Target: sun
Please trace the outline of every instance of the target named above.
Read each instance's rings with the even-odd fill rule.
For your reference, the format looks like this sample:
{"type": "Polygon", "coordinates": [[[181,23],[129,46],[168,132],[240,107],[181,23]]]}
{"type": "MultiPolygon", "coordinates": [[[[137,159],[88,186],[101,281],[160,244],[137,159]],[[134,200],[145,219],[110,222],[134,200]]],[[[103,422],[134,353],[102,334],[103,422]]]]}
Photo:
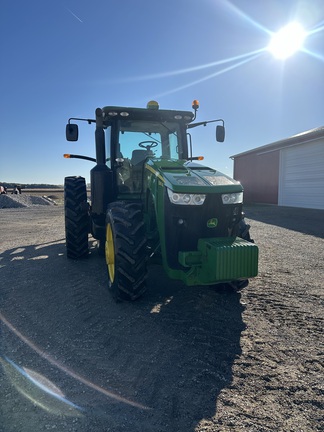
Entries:
{"type": "Polygon", "coordinates": [[[287,25],[273,35],[267,49],[270,51],[275,58],[283,60],[291,56],[298,51],[303,47],[303,43],[307,35],[305,31],[301,25],[297,22],[292,22],[287,25]]]}

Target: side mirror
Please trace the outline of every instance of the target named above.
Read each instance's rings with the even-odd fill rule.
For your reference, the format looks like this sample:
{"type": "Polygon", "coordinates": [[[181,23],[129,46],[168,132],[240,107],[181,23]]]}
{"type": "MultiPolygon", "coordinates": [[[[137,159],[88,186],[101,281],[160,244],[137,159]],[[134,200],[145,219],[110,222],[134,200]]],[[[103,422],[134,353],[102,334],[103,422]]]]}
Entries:
{"type": "Polygon", "coordinates": [[[66,137],[67,141],[77,141],[78,139],[78,125],[76,124],[67,124],[66,127],[66,137]]]}
{"type": "Polygon", "coordinates": [[[217,125],[216,130],[216,138],[217,142],[224,142],[225,136],[225,127],[221,125],[217,125]]]}

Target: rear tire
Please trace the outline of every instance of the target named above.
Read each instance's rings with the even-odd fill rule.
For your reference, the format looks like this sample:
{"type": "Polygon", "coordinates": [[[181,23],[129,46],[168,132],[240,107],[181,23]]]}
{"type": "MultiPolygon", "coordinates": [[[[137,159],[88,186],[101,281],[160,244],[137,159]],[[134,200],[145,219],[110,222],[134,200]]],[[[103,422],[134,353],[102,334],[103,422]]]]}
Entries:
{"type": "Polygon", "coordinates": [[[109,289],[116,301],[128,300],[132,301],[142,296],[146,290],[147,268],[147,242],[145,234],[145,228],[142,215],[142,209],[140,204],[121,201],[112,203],[108,206],[106,218],[106,232],[105,253],[109,282],[109,289]]]}
{"type": "Polygon", "coordinates": [[[88,239],[89,227],[89,206],[87,202],[87,195],[85,179],[82,177],[66,177],[64,185],[64,197],[65,219],[66,246],[68,258],[75,259],[82,258],[88,255],[89,251],[88,239]]]}

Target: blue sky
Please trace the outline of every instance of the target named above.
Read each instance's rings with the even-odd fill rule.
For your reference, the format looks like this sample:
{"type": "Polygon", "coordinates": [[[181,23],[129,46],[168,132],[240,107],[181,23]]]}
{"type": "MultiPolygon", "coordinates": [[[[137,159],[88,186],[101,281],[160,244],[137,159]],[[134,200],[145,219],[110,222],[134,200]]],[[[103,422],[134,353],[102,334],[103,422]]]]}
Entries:
{"type": "Polygon", "coordinates": [[[209,120],[221,117],[225,120],[226,138],[225,143],[214,143],[214,125],[193,129],[194,155],[204,155],[206,164],[230,175],[233,171],[230,156],[313,128],[324,126],[324,12],[322,0],[162,0],[107,0],[99,3],[82,0],[34,0],[30,2],[3,0],[1,4],[0,29],[1,62],[0,145],[0,181],[10,182],[63,184],[64,177],[70,175],[83,175],[88,180],[92,163],[85,161],[63,159],[63,153],[75,153],[94,156],[94,127],[85,123],[80,125],[80,139],[76,144],[65,141],[65,125],[69,117],[93,118],[95,109],[107,105],[145,107],[150,98],[158,100],[161,108],[190,110],[193,98],[201,101],[196,121],[209,120]],[[276,59],[266,49],[273,33],[292,21],[299,21],[308,33],[303,49],[284,61],[276,59]]]}

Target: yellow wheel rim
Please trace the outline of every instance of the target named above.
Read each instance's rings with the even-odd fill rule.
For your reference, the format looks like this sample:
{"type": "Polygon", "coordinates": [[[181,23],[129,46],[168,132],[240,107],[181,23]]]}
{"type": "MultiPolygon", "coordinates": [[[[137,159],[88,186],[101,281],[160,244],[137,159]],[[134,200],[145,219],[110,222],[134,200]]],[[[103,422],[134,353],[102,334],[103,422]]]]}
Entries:
{"type": "Polygon", "coordinates": [[[111,282],[114,282],[115,272],[115,250],[114,246],[113,235],[110,222],[109,224],[108,222],[106,229],[106,233],[105,252],[106,262],[107,264],[109,276],[111,282]]]}

